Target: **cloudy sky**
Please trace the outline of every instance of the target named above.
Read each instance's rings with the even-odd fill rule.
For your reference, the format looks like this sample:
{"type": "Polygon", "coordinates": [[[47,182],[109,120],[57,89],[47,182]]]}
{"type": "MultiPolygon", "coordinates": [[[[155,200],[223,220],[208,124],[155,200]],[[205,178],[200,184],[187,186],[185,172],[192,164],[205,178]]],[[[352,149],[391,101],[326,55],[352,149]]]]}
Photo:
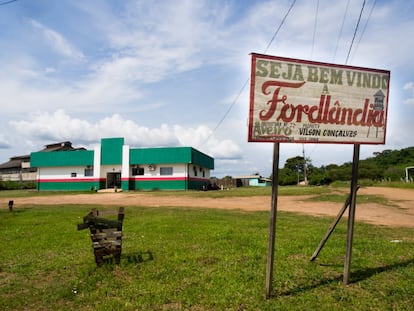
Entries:
{"type": "MultiPolygon", "coordinates": [[[[156,1],[134,0],[115,1],[105,0],[20,0],[14,1],[0,0],[0,163],[6,162],[10,157],[40,150],[46,144],[69,140],[76,147],[93,148],[103,137],[123,137],[131,147],[173,146],[191,146],[214,157],[216,167],[212,176],[241,175],[259,172],[263,176],[271,175],[272,159],[272,143],[247,143],[247,123],[249,99],[250,52],[340,64],[345,64],[349,50],[348,65],[390,70],[391,76],[386,145],[361,146],[361,158],[369,157],[376,151],[414,146],[414,38],[414,2],[403,0],[313,0],[245,0],[164,0],[156,1]],[[360,23],[354,40],[354,32],[364,3],[360,23]]],[[[316,166],[352,161],[352,145],[338,145],[307,144],[304,151],[316,166]]],[[[287,158],[302,155],[302,144],[281,144],[280,166],[287,158]]]]}

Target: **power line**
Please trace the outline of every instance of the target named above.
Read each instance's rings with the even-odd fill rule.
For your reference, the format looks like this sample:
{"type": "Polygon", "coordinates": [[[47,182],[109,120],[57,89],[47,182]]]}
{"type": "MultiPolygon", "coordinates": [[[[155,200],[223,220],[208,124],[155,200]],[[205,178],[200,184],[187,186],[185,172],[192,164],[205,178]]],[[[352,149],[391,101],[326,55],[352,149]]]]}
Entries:
{"type": "Polygon", "coordinates": [[[350,0],[348,0],[347,3],[343,18],[342,23],[338,37],[337,43],[335,49],[334,55],[333,58],[333,63],[335,60],[336,56],[340,40],[341,39],[344,26],[348,10],[349,6],[350,0]]]}
{"type": "MultiPolygon", "coordinates": [[[[230,112],[233,107],[237,102],[244,90],[248,83],[250,79],[251,78],[247,78],[247,79],[243,85],[233,101],[223,116],[213,130],[203,142],[201,145],[202,146],[206,143],[220,126],[224,121],[230,112]]],[[[266,48],[265,47],[264,53],[266,53],[270,47],[280,30],[282,26],[285,22],[296,1],[297,0],[293,0],[289,8],[278,27],[274,33],[269,43],[266,48]]]]}
{"type": "MultiPolygon", "coordinates": [[[[316,34],[317,30],[317,24],[319,13],[319,0],[317,0],[316,6],[315,15],[314,25],[312,42],[311,53],[310,59],[312,59],[314,50],[316,34]]],[[[307,164],[305,156],[305,147],[303,143],[302,144],[302,148],[303,158],[304,164],[303,162],[304,170],[304,181],[306,185],[308,184],[307,175],[307,164]]],[[[299,184],[299,179],[298,182],[299,184]]]]}
{"type": "Polygon", "coordinates": [[[0,6],[5,5],[18,1],[19,0],[10,0],[8,1],[2,2],[1,1],[0,6]]]}
{"type": "Polygon", "coordinates": [[[349,49],[346,59],[345,64],[349,63],[348,62],[349,57],[352,49],[353,44],[357,31],[359,27],[359,25],[361,18],[365,5],[365,3],[366,1],[364,0],[362,6],[360,13],[355,30],[353,36],[349,49]]]}
{"type": "Polygon", "coordinates": [[[315,40],[317,28],[317,24],[319,9],[319,0],[317,0],[316,10],[315,15],[314,27],[313,32],[312,46],[311,51],[311,59],[313,58],[313,54],[314,50],[315,40]]]}
{"type": "Polygon", "coordinates": [[[364,34],[371,17],[374,9],[376,5],[376,0],[374,0],[374,1],[369,14],[361,33],[360,37],[357,43],[354,51],[353,53],[354,57],[356,53],[360,43],[364,34]]]}
{"type": "Polygon", "coordinates": [[[224,121],[227,116],[230,112],[232,108],[238,100],[245,88],[249,81],[249,79],[247,79],[240,90],[236,97],[223,116],[216,126],[210,134],[206,139],[201,145],[203,145],[210,139],[213,134],[224,121]]]}
{"type": "MultiPolygon", "coordinates": [[[[347,65],[348,61],[353,45],[359,26],[363,12],[365,5],[366,1],[364,0],[361,9],[360,13],[354,32],[352,40],[350,45],[345,63],[347,65]]],[[[342,24],[335,51],[334,58],[335,58],[338,47],[339,42],[341,37],[345,21],[349,5],[349,0],[348,0],[342,23],[342,24]]],[[[374,2],[367,20],[364,26],[364,28],[357,44],[357,48],[358,47],[366,28],[373,11],[376,3],[376,0],[374,0],[374,2]]]]}
{"type": "Polygon", "coordinates": [[[273,36],[270,41],[265,50],[264,53],[268,52],[267,51],[270,47],[276,36],[279,32],[282,26],[286,20],[296,1],[297,0],[294,0],[291,4],[289,8],[281,22],[279,26],[273,35],[273,36]]]}

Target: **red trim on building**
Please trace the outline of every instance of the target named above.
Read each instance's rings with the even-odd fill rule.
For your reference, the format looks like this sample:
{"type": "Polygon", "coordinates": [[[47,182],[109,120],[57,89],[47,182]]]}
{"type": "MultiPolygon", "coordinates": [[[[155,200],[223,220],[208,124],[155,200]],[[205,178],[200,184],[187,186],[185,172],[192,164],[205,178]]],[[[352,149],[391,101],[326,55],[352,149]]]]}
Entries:
{"type": "Polygon", "coordinates": [[[50,179],[38,179],[35,181],[40,182],[97,182],[104,181],[107,179],[105,178],[64,178],[52,179],[48,178],[50,179]]]}
{"type": "Polygon", "coordinates": [[[209,181],[209,179],[208,178],[186,177],[130,177],[128,178],[123,178],[120,180],[125,181],[133,180],[136,181],[177,181],[182,180],[203,181],[209,181]]]}

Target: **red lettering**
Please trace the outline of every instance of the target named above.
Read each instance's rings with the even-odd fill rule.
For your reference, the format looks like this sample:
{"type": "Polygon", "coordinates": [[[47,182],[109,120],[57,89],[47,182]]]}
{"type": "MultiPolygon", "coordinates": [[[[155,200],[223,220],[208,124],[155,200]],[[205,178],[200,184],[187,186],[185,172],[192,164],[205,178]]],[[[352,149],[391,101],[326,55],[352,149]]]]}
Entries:
{"type": "Polygon", "coordinates": [[[276,87],[273,93],[272,99],[266,103],[269,107],[268,112],[264,109],[260,111],[259,116],[262,121],[267,121],[274,116],[275,112],[276,112],[278,103],[281,102],[286,105],[287,96],[285,94],[279,99],[279,94],[281,87],[295,88],[299,88],[305,84],[305,82],[293,83],[289,82],[273,81],[266,81],[262,86],[262,91],[264,95],[269,95],[271,92],[267,89],[271,87],[276,87]]]}
{"type": "Polygon", "coordinates": [[[331,107],[331,95],[321,94],[319,103],[311,106],[300,104],[288,103],[288,96],[282,93],[282,88],[301,88],[306,82],[285,82],[272,80],[264,82],[261,87],[263,95],[271,95],[271,99],[267,101],[267,109],[262,109],[259,113],[260,120],[267,121],[273,118],[276,121],[280,121],[288,123],[292,122],[296,122],[300,123],[305,115],[310,123],[327,124],[365,126],[373,126],[380,127],[384,125],[385,113],[383,110],[374,110],[368,98],[364,100],[363,107],[355,109],[347,107],[341,107],[341,104],[337,99],[331,107]]]}

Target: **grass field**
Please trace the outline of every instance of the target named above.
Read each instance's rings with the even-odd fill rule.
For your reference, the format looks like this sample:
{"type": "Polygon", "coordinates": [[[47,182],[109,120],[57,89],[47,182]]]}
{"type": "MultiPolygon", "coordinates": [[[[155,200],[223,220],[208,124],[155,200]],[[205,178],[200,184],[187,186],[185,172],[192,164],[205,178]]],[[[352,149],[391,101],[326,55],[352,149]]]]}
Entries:
{"type": "MultiPolygon", "coordinates": [[[[357,223],[355,227],[351,277],[351,285],[343,286],[342,279],[346,234],[346,224],[343,219],[314,263],[308,260],[331,223],[331,218],[312,217],[278,212],[274,281],[274,297],[265,300],[265,281],[269,218],[268,212],[249,212],[208,209],[127,207],[124,225],[123,253],[119,267],[110,262],[96,269],[88,231],[77,231],[76,226],[91,207],[87,205],[57,205],[48,207],[30,206],[12,211],[0,210],[0,299],[2,310],[411,310],[414,303],[414,229],[381,227],[357,223]]],[[[101,209],[118,209],[106,206],[101,209]]]]}

